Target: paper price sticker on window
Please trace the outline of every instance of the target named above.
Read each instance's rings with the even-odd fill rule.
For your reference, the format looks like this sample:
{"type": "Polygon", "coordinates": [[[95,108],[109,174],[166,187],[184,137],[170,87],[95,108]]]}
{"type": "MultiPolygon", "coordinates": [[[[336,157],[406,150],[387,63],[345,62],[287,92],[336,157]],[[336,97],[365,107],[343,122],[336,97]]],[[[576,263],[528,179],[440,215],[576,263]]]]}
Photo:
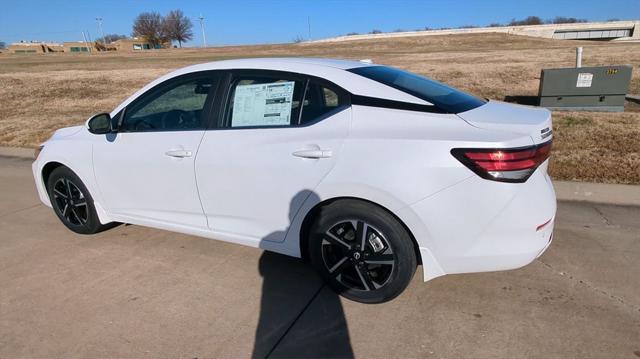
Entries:
{"type": "Polygon", "coordinates": [[[593,74],[591,73],[579,73],[577,79],[576,87],[590,87],[592,86],[593,74]]]}
{"type": "Polygon", "coordinates": [[[259,126],[268,126],[289,125],[291,113],[293,93],[295,81],[264,84],[238,85],[235,91],[234,102],[232,116],[232,127],[259,126]]]}

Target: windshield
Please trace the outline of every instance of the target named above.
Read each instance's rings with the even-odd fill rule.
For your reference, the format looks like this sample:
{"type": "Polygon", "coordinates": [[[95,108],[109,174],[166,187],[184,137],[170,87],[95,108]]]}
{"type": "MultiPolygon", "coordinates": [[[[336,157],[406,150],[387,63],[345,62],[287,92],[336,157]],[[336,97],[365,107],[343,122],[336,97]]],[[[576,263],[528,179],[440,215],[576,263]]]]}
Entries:
{"type": "Polygon", "coordinates": [[[367,78],[384,84],[402,91],[429,102],[447,113],[461,113],[478,107],[486,103],[485,101],[466,93],[448,86],[437,81],[405,71],[385,66],[369,66],[350,69],[349,71],[367,78]]]}

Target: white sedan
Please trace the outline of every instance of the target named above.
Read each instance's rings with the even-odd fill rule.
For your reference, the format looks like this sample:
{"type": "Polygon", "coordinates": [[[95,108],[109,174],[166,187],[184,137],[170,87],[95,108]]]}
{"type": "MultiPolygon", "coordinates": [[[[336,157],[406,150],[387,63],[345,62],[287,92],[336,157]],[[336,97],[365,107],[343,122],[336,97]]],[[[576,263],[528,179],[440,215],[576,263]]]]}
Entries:
{"type": "Polygon", "coordinates": [[[32,169],[41,201],[52,208],[65,226],[77,233],[92,234],[121,222],[147,226],[251,246],[309,260],[331,287],[349,299],[369,303],[386,302],[400,294],[409,284],[418,264],[422,264],[424,281],[448,274],[512,269],[526,265],[542,254],[551,242],[556,206],[555,194],[547,171],[552,135],[550,112],[542,108],[525,107],[480,99],[430,79],[390,67],[363,62],[320,59],[286,58],[229,60],[186,67],[154,80],[109,113],[94,115],[85,125],[60,129],[39,149],[32,169]]]}

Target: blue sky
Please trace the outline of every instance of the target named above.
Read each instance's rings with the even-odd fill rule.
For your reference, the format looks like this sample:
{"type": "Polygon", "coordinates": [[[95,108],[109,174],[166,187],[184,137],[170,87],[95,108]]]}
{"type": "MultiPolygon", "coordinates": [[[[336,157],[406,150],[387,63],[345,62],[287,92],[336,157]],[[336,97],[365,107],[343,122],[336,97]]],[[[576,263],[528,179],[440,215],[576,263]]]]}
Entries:
{"type": "Polygon", "coordinates": [[[272,43],[288,42],[297,37],[308,37],[308,17],[311,24],[311,37],[315,39],[340,35],[352,32],[366,33],[374,29],[386,30],[449,27],[468,25],[484,25],[494,22],[507,22],[512,19],[535,15],[545,19],[560,16],[583,18],[594,21],[614,18],[625,19],[640,19],[640,0],[538,0],[486,1],[462,0],[453,1],[385,0],[276,0],[192,1],[104,0],[100,1],[58,0],[4,0],[0,10],[0,40],[8,43],[21,40],[64,41],[80,40],[82,31],[88,31],[93,39],[98,33],[95,17],[103,17],[103,32],[130,35],[132,20],[142,11],[157,11],[164,14],[170,10],[178,8],[191,18],[194,25],[195,38],[185,45],[197,46],[202,42],[197,18],[201,13],[205,18],[207,43],[214,45],[272,43]]]}

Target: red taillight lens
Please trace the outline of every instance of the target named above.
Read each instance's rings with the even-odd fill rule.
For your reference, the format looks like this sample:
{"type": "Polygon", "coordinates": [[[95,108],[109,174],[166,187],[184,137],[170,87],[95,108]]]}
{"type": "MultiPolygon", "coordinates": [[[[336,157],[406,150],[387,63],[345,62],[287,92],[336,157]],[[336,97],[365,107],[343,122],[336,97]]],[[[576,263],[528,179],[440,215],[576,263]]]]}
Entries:
{"type": "Polygon", "coordinates": [[[539,145],[521,148],[503,149],[454,149],[450,152],[466,166],[477,174],[486,179],[507,182],[525,182],[540,164],[541,164],[549,157],[551,149],[551,141],[539,145]]]}

